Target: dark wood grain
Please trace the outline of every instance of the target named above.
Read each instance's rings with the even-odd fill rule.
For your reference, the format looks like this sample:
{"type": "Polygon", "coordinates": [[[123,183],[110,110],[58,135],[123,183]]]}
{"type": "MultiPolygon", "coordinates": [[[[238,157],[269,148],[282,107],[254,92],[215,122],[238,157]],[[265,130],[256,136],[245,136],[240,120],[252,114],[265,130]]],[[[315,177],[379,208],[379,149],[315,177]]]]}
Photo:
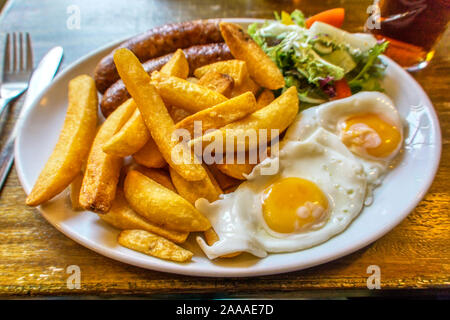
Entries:
{"type": "MultiPolygon", "coordinates": [[[[111,260],[82,247],[50,226],[37,210],[24,206],[25,196],[14,170],[9,177],[6,186],[0,196],[0,296],[51,295],[130,295],[199,293],[244,295],[249,294],[268,297],[284,292],[296,297],[304,295],[368,295],[372,293],[366,286],[368,265],[378,265],[381,269],[381,287],[387,289],[450,288],[450,103],[448,94],[450,81],[450,33],[446,32],[437,49],[436,57],[426,69],[413,75],[429,95],[439,115],[443,138],[443,149],[440,169],[427,195],[402,223],[382,238],[362,250],[332,262],[302,271],[279,275],[242,279],[200,278],[175,275],[141,269],[111,260]],[[81,290],[69,290],[66,285],[67,275],[65,270],[68,265],[80,265],[82,276],[81,290]]],[[[348,11],[344,28],[351,31],[361,31],[366,17],[366,8],[371,1],[348,0],[336,1],[329,0],[275,1],[237,1],[233,0],[211,1],[192,0],[188,1],[95,1],[51,0],[31,1],[8,1],[0,18],[0,31],[29,31],[33,37],[36,61],[53,45],[62,45],[65,50],[64,67],[85,54],[112,41],[141,32],[154,26],[170,22],[215,17],[248,17],[271,18],[273,10],[300,8],[308,15],[327,8],[342,6],[348,11]],[[81,11],[81,29],[71,30],[66,28],[67,8],[73,4],[78,5],[81,11]]],[[[11,111],[6,118],[7,131],[11,129],[15,113],[11,111]]]]}

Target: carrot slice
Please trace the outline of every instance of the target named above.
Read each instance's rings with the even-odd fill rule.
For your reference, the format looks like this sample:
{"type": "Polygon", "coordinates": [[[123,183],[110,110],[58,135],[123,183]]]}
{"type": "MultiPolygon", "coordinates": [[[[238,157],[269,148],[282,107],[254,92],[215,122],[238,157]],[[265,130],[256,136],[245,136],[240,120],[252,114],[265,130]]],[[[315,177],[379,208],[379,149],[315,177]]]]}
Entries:
{"type": "Polygon", "coordinates": [[[314,22],[318,21],[326,23],[338,28],[340,28],[342,25],[344,21],[345,13],[345,9],[343,8],[335,8],[329,10],[323,11],[317,14],[310,17],[306,20],[306,27],[309,28],[314,22]]]}
{"type": "Polygon", "coordinates": [[[345,79],[341,79],[334,82],[335,87],[336,91],[336,95],[333,100],[338,99],[340,99],[348,97],[352,95],[351,89],[345,79]]]}

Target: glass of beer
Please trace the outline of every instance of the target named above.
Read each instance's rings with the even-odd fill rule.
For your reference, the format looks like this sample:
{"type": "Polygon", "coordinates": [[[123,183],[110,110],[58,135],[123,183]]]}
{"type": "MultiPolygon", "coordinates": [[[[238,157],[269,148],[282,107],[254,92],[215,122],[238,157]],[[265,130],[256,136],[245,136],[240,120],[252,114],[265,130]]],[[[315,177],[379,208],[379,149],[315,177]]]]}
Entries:
{"type": "Polygon", "coordinates": [[[441,36],[446,29],[450,18],[450,0],[375,0],[373,5],[369,7],[368,11],[371,15],[366,24],[366,30],[372,33],[380,40],[388,40],[390,44],[385,54],[393,59],[398,63],[409,71],[419,70],[427,66],[434,54],[434,49],[441,36]]]}

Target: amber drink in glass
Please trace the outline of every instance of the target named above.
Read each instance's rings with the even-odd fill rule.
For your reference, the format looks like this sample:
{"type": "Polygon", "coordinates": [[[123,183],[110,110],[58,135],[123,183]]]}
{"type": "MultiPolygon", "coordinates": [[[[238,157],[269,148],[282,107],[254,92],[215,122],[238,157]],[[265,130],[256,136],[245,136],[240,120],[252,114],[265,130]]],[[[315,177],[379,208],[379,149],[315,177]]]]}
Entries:
{"type": "Polygon", "coordinates": [[[433,57],[435,45],[447,27],[450,17],[450,0],[380,0],[374,2],[372,16],[376,16],[376,20],[370,25],[365,24],[367,30],[375,35],[379,40],[386,39],[391,43],[385,53],[408,70],[412,71],[424,68],[433,57]]]}

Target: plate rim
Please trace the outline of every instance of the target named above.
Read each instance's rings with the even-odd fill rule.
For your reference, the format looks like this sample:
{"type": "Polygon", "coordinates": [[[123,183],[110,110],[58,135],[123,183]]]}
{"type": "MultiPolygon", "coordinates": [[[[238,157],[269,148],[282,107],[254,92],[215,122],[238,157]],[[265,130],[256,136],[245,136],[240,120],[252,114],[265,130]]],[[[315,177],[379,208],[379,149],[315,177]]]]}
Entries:
{"type": "MultiPolygon", "coordinates": [[[[248,270],[230,268],[225,272],[219,269],[210,269],[206,273],[202,270],[193,271],[182,264],[172,263],[169,267],[164,263],[154,263],[150,266],[127,254],[119,250],[105,250],[102,245],[69,229],[65,229],[59,224],[54,222],[41,207],[36,208],[48,222],[60,232],[81,245],[99,254],[120,262],[150,270],[168,273],[202,277],[253,277],[267,275],[272,275],[302,270],[341,258],[359,250],[379,239],[392,230],[412,212],[427,194],[434,180],[440,165],[442,149],[442,137],[439,119],[430,98],[418,82],[405,70],[390,58],[383,56],[389,65],[401,72],[413,82],[419,90],[421,95],[425,100],[425,104],[430,105],[429,109],[434,125],[436,141],[435,158],[431,172],[417,197],[404,209],[402,214],[390,220],[389,226],[382,229],[352,246],[348,246],[346,250],[341,250],[338,254],[328,253],[320,258],[313,258],[309,263],[301,265],[289,265],[285,267],[273,267],[268,270],[252,270],[251,266],[248,270]]],[[[77,59],[66,67],[55,77],[50,85],[36,97],[28,111],[23,117],[19,127],[14,149],[15,167],[19,181],[26,194],[30,191],[26,186],[23,165],[19,155],[20,142],[24,125],[31,112],[52,87],[54,83],[63,78],[80,64],[105,51],[113,50],[117,45],[135,36],[130,36],[107,44],[77,59]]],[[[237,23],[244,23],[263,22],[271,19],[241,18],[222,18],[221,20],[237,23]]]]}

